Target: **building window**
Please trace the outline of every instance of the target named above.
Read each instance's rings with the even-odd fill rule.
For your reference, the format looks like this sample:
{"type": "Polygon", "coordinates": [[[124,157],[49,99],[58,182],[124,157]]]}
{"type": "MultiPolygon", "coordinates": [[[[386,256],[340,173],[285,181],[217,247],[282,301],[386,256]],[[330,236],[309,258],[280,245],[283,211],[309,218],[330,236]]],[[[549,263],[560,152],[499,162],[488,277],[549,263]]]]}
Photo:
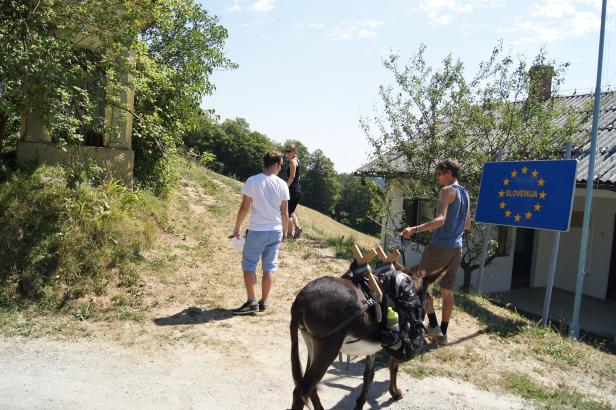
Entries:
{"type": "Polygon", "coordinates": [[[422,224],[434,218],[436,210],[433,202],[425,199],[404,199],[403,204],[404,211],[403,220],[406,226],[414,226],[422,224]]]}
{"type": "MultiPolygon", "coordinates": [[[[435,203],[433,201],[424,199],[404,199],[403,204],[403,223],[407,226],[416,226],[424,223],[434,218],[436,213],[435,203]]],[[[418,245],[427,245],[431,238],[431,232],[421,232],[411,236],[410,240],[418,245]]]]}

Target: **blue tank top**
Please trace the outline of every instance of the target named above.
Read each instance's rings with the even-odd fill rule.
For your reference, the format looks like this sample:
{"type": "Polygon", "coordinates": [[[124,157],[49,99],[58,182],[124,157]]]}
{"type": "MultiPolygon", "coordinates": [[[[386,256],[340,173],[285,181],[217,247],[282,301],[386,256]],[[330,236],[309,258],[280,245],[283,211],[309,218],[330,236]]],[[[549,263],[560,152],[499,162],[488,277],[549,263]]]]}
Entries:
{"type": "Polygon", "coordinates": [[[463,248],[462,237],[464,232],[464,228],[469,212],[469,195],[465,188],[456,183],[451,186],[456,188],[456,199],[448,207],[445,222],[443,226],[434,230],[432,235],[431,244],[442,247],[449,248],[463,248]]]}

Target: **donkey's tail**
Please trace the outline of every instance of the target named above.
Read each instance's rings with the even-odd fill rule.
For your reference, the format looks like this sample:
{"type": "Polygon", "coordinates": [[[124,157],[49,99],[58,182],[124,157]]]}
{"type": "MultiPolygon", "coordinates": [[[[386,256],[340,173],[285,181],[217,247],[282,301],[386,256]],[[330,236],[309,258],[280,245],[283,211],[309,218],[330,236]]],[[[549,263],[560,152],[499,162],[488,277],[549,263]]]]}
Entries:
{"type": "Polygon", "coordinates": [[[299,323],[301,312],[295,301],[291,308],[291,320],[290,324],[291,346],[291,362],[293,379],[296,386],[301,386],[303,379],[303,372],[299,354],[298,335],[299,323]]]}
{"type": "Polygon", "coordinates": [[[292,374],[295,386],[295,393],[299,394],[299,398],[303,401],[304,405],[308,405],[308,397],[305,393],[303,387],[303,372],[299,354],[298,334],[300,318],[302,314],[301,310],[297,304],[297,300],[292,304],[291,311],[290,333],[291,337],[291,360],[292,374]]]}

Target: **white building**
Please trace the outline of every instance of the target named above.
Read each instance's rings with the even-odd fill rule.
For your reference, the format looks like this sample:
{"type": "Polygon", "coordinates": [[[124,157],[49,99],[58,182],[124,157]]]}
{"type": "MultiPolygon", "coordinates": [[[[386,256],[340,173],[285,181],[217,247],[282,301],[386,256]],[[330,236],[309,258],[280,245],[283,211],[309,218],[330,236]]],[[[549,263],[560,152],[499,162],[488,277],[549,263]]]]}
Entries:
{"type": "MultiPolygon", "coordinates": [[[[596,163],[596,175],[594,184],[586,275],[584,282],[583,294],[597,299],[616,301],[616,92],[607,92],[602,95],[601,119],[599,128],[596,163]]],[[[486,267],[481,286],[483,292],[491,293],[507,291],[511,289],[545,287],[546,283],[554,232],[508,227],[494,227],[492,237],[499,241],[498,256],[486,267]]],[[[572,156],[579,160],[573,212],[569,231],[561,234],[554,284],[555,288],[573,292],[576,286],[576,281],[588,162],[589,143],[572,156]]],[[[403,197],[403,191],[397,179],[385,177],[389,208],[383,221],[382,241],[385,248],[400,247],[399,239],[395,233],[402,225],[420,223],[434,216],[434,203],[403,197]]],[[[418,263],[424,248],[416,242],[404,247],[405,261],[408,266],[418,263]]],[[[591,94],[561,97],[575,108],[584,109],[595,97],[591,94]]],[[[359,175],[380,175],[374,164],[368,164],[355,171],[359,175]]],[[[477,270],[473,274],[472,289],[477,289],[477,270]]],[[[395,167],[402,170],[405,166],[399,158],[391,158],[401,163],[395,167]]],[[[458,277],[458,285],[462,286],[463,274],[460,270],[458,277]]]]}

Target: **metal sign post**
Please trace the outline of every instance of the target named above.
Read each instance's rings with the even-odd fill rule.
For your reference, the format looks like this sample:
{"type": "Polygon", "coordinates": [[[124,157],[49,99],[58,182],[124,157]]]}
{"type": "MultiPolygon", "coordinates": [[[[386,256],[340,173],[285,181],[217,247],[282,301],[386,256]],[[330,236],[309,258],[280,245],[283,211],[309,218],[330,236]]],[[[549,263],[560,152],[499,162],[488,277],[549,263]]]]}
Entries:
{"type": "Polygon", "coordinates": [[[579,323],[582,291],[583,289],[584,275],[588,243],[588,238],[592,200],[592,192],[595,168],[595,161],[597,146],[597,134],[599,119],[599,115],[601,100],[601,83],[605,28],[607,0],[602,0],[602,6],[601,23],[597,72],[592,127],[590,154],[586,187],[583,225],[578,264],[578,271],[572,319],[569,331],[569,336],[578,339],[580,328],[579,323]]]}
{"type": "MultiPolygon", "coordinates": [[[[557,231],[554,236],[552,247],[551,257],[546,285],[546,290],[543,309],[541,326],[545,328],[547,324],[549,317],[549,310],[550,306],[556,267],[559,246],[560,238],[560,231],[557,231]]],[[[566,150],[566,159],[571,159],[571,150],[572,146],[571,142],[568,142],[566,150]]]]}

